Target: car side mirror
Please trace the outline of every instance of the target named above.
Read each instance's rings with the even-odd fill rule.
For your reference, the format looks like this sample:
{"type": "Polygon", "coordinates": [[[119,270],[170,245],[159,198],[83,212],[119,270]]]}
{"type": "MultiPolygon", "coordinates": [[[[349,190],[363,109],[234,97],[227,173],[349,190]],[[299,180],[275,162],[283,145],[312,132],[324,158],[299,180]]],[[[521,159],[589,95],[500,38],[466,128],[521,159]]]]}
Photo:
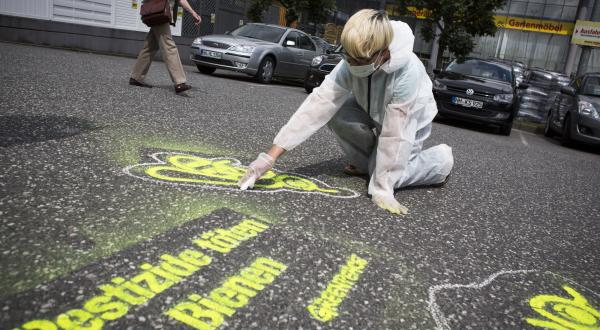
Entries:
{"type": "Polygon", "coordinates": [[[230,33],[230,31],[225,31],[225,35],[229,35],[230,33]]]}
{"type": "Polygon", "coordinates": [[[576,96],[576,92],[575,88],[568,86],[566,86],[561,88],[561,93],[573,96],[576,96]]]}
{"type": "Polygon", "coordinates": [[[437,69],[433,69],[433,73],[436,75],[439,75],[442,71],[443,70],[437,69]]]}
{"type": "Polygon", "coordinates": [[[292,40],[286,40],[285,45],[287,47],[294,47],[296,46],[296,42],[292,40]]]}
{"type": "Polygon", "coordinates": [[[325,52],[327,54],[332,54],[333,51],[329,49],[326,49],[325,52]]]}
{"type": "Polygon", "coordinates": [[[529,88],[529,84],[522,82],[518,84],[518,89],[525,89],[529,88]]]}

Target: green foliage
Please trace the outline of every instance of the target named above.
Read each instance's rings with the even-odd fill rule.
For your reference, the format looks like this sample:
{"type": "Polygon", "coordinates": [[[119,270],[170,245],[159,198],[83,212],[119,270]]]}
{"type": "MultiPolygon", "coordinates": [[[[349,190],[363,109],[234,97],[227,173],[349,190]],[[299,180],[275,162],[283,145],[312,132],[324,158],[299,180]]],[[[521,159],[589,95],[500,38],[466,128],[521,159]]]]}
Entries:
{"type": "MultiPolygon", "coordinates": [[[[335,0],[280,0],[279,2],[286,10],[285,17],[287,26],[303,17],[302,21],[306,22],[323,23],[331,12],[335,9],[335,0]]],[[[272,0],[251,0],[251,4],[247,14],[250,19],[255,22],[262,22],[262,14],[275,2],[272,0]]]]}
{"type": "Polygon", "coordinates": [[[439,41],[440,51],[440,56],[446,48],[460,60],[463,60],[473,49],[475,45],[473,38],[477,36],[493,35],[498,31],[493,18],[494,11],[504,6],[507,0],[398,0],[398,4],[403,8],[409,5],[430,10],[431,14],[427,19],[432,24],[425,24],[421,32],[422,36],[426,41],[430,41],[435,38],[436,26],[440,28],[441,32],[439,41]]]}

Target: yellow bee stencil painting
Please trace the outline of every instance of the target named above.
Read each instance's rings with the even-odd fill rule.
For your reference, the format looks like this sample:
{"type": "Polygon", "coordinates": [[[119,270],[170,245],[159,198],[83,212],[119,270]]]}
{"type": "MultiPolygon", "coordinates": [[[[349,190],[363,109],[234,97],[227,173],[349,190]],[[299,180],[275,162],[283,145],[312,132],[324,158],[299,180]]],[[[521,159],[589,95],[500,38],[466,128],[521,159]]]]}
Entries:
{"type": "Polygon", "coordinates": [[[561,330],[577,329],[586,330],[600,329],[600,311],[592,306],[584,296],[568,285],[564,285],[563,289],[572,297],[568,298],[556,295],[550,295],[544,294],[535,296],[530,299],[529,303],[532,309],[541,315],[544,319],[530,318],[524,319],[531,325],[548,329],[561,330]]]}
{"type": "MultiPolygon", "coordinates": [[[[185,153],[169,152],[157,152],[149,156],[157,162],[139,164],[126,167],[123,171],[129,175],[145,180],[170,184],[205,187],[211,187],[219,189],[237,190],[237,183],[246,171],[246,167],[242,165],[240,161],[234,158],[210,158],[203,156],[185,153]]],[[[254,188],[251,192],[266,192],[270,193],[282,191],[319,194],[339,198],[354,198],[360,194],[348,189],[332,187],[319,180],[301,175],[270,170],[257,181],[254,188]]]]}

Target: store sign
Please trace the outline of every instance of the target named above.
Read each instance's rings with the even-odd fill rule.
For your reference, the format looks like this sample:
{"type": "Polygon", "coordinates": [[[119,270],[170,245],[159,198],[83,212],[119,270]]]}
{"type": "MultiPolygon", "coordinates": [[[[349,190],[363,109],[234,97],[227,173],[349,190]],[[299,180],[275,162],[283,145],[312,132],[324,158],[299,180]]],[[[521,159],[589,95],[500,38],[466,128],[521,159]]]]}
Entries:
{"type": "MultiPolygon", "coordinates": [[[[507,16],[498,16],[494,16],[496,26],[500,28],[513,29],[562,35],[569,35],[573,33],[574,28],[574,24],[569,22],[545,20],[507,16]]],[[[397,5],[386,5],[386,11],[389,16],[401,17],[404,16],[412,16],[418,19],[428,19],[432,17],[432,13],[429,9],[410,6],[403,10],[397,5]]]]}
{"type": "Polygon", "coordinates": [[[600,22],[584,21],[578,20],[575,26],[575,30],[573,34],[571,42],[578,45],[587,46],[600,47],[600,22]]]}
{"type": "Polygon", "coordinates": [[[400,6],[396,5],[386,5],[386,11],[389,16],[401,17],[402,16],[407,16],[407,11],[412,16],[416,17],[418,19],[422,19],[431,18],[431,10],[424,8],[419,8],[412,6],[406,7],[406,10],[402,11],[400,6]]]}
{"type": "Polygon", "coordinates": [[[524,18],[507,16],[494,16],[495,21],[497,26],[501,28],[512,29],[527,31],[565,35],[569,35],[573,32],[574,24],[569,22],[545,20],[539,19],[524,18]]]}
{"type": "Polygon", "coordinates": [[[407,10],[417,18],[419,19],[423,19],[430,18],[431,16],[431,12],[429,9],[423,8],[419,8],[410,6],[406,8],[408,9],[407,10]]]}

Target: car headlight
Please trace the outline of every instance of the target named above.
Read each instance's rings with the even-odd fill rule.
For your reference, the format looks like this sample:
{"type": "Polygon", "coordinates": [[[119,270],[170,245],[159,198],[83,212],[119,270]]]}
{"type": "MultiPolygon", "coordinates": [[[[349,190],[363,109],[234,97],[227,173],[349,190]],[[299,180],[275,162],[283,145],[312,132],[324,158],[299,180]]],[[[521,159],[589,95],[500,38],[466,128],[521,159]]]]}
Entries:
{"type": "Polygon", "coordinates": [[[312,66],[316,66],[320,65],[323,61],[323,56],[317,56],[313,58],[311,64],[312,66]]]}
{"type": "Polygon", "coordinates": [[[433,88],[437,90],[446,90],[447,88],[448,87],[444,84],[440,82],[436,79],[434,79],[432,83],[433,83],[433,88]]]}
{"type": "Polygon", "coordinates": [[[494,96],[493,100],[497,102],[506,103],[512,103],[513,99],[513,94],[499,94],[494,96]]]}
{"type": "Polygon", "coordinates": [[[579,114],[584,116],[593,118],[597,120],[600,119],[600,114],[599,114],[597,109],[591,103],[584,101],[580,101],[579,104],[579,114]]]}
{"type": "Polygon", "coordinates": [[[235,52],[246,53],[252,53],[256,47],[255,46],[245,45],[237,45],[230,47],[228,50],[235,52]]]}
{"type": "Polygon", "coordinates": [[[195,39],[194,40],[192,44],[193,46],[196,45],[202,45],[202,39],[199,37],[195,39]]]}

